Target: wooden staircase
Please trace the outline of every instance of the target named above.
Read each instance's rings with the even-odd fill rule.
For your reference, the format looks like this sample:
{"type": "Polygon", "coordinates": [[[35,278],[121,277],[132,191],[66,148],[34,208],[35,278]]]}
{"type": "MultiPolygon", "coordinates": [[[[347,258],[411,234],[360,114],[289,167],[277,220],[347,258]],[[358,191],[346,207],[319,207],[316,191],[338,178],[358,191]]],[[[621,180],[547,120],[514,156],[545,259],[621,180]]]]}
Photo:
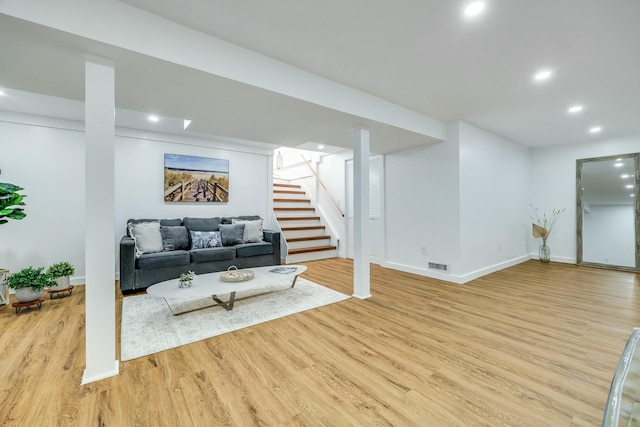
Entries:
{"type": "Polygon", "coordinates": [[[332,237],[328,234],[320,216],[316,214],[316,209],[312,205],[304,190],[298,185],[278,182],[274,182],[273,192],[274,196],[274,213],[287,242],[288,250],[285,261],[287,264],[327,258],[337,257],[337,247],[332,244],[332,237]]]}

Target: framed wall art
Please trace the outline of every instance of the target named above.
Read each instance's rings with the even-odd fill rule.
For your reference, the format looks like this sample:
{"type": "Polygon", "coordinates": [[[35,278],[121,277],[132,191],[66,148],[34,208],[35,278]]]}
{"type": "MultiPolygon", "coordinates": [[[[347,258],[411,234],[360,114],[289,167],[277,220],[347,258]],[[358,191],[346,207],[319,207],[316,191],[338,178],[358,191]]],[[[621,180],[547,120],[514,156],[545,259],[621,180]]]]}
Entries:
{"type": "Polygon", "coordinates": [[[226,203],[229,199],[229,160],[165,153],[164,158],[164,202],[189,202],[226,203]]]}

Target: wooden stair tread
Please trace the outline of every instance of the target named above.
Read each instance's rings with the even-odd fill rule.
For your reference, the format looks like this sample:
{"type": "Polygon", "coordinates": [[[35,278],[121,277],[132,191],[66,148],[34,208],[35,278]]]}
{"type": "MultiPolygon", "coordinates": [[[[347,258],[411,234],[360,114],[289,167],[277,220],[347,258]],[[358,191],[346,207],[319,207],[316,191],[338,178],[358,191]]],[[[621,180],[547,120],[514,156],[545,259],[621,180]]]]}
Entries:
{"type": "Polygon", "coordinates": [[[317,216],[305,216],[301,217],[276,217],[277,221],[303,221],[310,220],[319,221],[321,217],[317,216]]]}
{"type": "Polygon", "coordinates": [[[315,207],[274,207],[274,211],[315,211],[315,207]]]}
{"type": "Polygon", "coordinates": [[[300,185],[292,184],[277,183],[273,183],[273,186],[276,187],[296,188],[301,188],[301,186],[300,185]]]}
{"type": "Polygon", "coordinates": [[[286,227],[280,229],[283,231],[293,231],[308,230],[321,229],[325,229],[325,226],[321,225],[317,226],[308,226],[290,227],[286,227]]]}
{"type": "Polygon", "coordinates": [[[279,198],[274,198],[273,201],[276,202],[280,202],[299,203],[310,203],[310,199],[297,199],[279,198]]]}
{"type": "Polygon", "coordinates": [[[321,236],[313,236],[305,237],[287,238],[287,242],[291,243],[292,242],[300,242],[318,240],[324,240],[329,239],[332,237],[328,235],[323,235],[321,236]]]}
{"type": "Polygon", "coordinates": [[[289,249],[289,255],[299,254],[303,253],[318,252],[322,251],[337,250],[336,246],[328,245],[326,246],[321,246],[308,248],[294,249],[289,249]]]}

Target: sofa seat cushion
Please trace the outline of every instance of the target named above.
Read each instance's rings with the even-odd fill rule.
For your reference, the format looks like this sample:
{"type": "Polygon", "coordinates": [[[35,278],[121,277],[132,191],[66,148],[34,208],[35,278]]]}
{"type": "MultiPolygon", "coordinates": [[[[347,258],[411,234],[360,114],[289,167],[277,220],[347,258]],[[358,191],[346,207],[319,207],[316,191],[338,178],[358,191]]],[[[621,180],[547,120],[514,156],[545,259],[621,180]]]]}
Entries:
{"type": "Polygon", "coordinates": [[[190,263],[189,251],[179,250],[174,250],[174,251],[143,254],[136,259],[136,268],[144,270],[177,266],[188,266],[190,263]]]}
{"type": "Polygon", "coordinates": [[[191,259],[192,263],[202,263],[214,261],[232,260],[236,258],[236,251],[234,247],[216,247],[214,248],[194,249],[190,251],[191,259]]]}
{"type": "Polygon", "coordinates": [[[273,254],[273,245],[269,242],[260,242],[258,243],[250,243],[240,244],[235,246],[238,258],[254,256],[273,254]]]}

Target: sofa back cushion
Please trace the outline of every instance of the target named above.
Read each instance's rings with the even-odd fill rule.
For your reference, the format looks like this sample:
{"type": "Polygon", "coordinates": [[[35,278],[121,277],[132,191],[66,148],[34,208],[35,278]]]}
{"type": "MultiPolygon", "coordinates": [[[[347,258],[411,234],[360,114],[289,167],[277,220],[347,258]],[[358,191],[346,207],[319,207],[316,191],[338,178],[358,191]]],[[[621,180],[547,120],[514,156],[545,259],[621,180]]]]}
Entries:
{"type": "Polygon", "coordinates": [[[217,231],[219,230],[218,226],[222,223],[222,219],[218,217],[208,218],[196,218],[186,217],[183,219],[183,223],[189,231],[217,231]]]}
{"type": "Polygon", "coordinates": [[[232,224],[234,219],[239,220],[258,220],[262,219],[260,216],[256,215],[250,215],[248,216],[247,216],[225,217],[221,218],[223,224],[232,224]]]}

